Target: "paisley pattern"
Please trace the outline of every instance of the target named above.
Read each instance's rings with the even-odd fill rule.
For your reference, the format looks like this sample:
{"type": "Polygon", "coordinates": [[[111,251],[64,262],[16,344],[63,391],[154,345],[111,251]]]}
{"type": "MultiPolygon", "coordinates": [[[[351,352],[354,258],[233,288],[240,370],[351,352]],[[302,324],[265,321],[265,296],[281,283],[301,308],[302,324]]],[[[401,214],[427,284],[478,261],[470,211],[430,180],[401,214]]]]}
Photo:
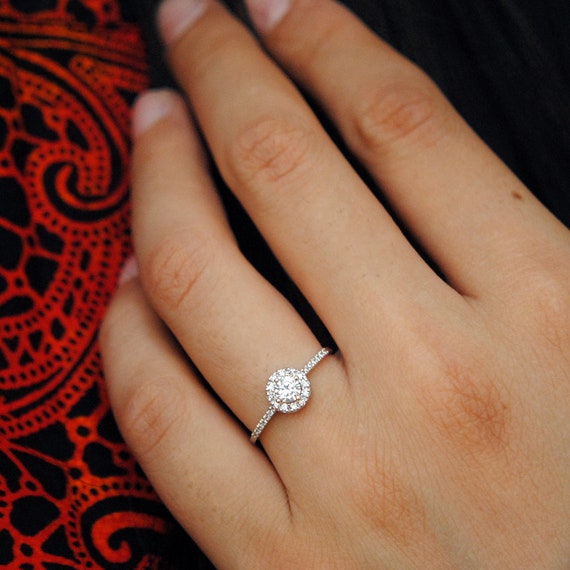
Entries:
{"type": "Polygon", "coordinates": [[[168,516],[124,445],[109,410],[102,377],[97,341],[97,330],[121,266],[130,251],[128,189],[128,110],[136,93],[146,86],[147,68],[139,29],[117,0],[0,0],[0,565],[25,569],[105,568],[157,568],[169,526],[168,516]]]}

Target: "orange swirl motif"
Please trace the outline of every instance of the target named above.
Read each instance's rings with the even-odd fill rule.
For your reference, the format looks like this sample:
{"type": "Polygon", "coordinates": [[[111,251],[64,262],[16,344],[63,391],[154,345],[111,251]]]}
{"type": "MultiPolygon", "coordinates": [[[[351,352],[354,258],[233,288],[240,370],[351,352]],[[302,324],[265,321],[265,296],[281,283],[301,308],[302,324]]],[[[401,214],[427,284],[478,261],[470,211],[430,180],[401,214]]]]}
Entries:
{"type": "Polygon", "coordinates": [[[0,567],[149,568],[158,566],[169,519],[118,434],[106,398],[97,344],[97,331],[123,262],[130,252],[128,187],[129,155],[129,108],[135,95],[147,86],[145,56],[138,26],[124,20],[117,0],[103,2],[91,0],[56,1],[0,0],[0,567]]]}

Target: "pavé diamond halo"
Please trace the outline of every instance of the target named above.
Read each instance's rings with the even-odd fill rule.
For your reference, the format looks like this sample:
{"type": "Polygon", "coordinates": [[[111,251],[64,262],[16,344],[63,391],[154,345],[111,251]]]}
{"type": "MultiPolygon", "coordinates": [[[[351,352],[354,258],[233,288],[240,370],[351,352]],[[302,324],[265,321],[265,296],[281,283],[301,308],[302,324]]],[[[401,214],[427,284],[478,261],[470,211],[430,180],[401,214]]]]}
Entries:
{"type": "Polygon", "coordinates": [[[304,407],[308,400],[311,390],[310,383],[305,373],[299,370],[292,368],[285,368],[277,371],[270,376],[266,386],[266,393],[269,403],[278,411],[284,413],[289,413],[297,411],[304,407]]]}
{"type": "Polygon", "coordinates": [[[270,376],[266,385],[266,393],[270,406],[251,434],[250,441],[255,443],[263,430],[276,412],[287,413],[297,412],[305,406],[311,394],[311,386],[307,374],[324,358],[333,352],[328,348],[322,348],[301,370],[290,368],[279,369],[270,376]]]}

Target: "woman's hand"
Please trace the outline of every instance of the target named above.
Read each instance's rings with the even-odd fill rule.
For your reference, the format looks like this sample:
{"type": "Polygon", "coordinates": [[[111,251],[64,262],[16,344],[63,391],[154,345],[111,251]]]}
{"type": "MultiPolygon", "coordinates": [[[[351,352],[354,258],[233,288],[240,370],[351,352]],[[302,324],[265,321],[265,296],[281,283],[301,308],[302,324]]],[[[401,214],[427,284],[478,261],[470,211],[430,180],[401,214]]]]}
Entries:
{"type": "Polygon", "coordinates": [[[264,387],[269,374],[282,367],[302,367],[321,346],[294,308],[245,261],[234,240],[210,177],[206,155],[182,99],[169,91],[149,92],[138,101],[134,114],[133,225],[140,276],[121,287],[109,311],[101,337],[111,400],[121,431],[167,506],[219,568],[498,568],[569,568],[570,556],[570,232],[555,220],[464,123],[429,79],[360,24],[348,11],[330,0],[250,1],[250,9],[272,61],[246,29],[216,1],[172,0],[161,9],[161,25],[172,66],[219,169],[287,271],[330,331],[340,349],[310,372],[313,392],[308,407],[295,414],[276,414],[260,436],[263,449],[248,442],[250,432],[268,408],[264,387]],[[327,135],[285,72],[324,106],[349,147],[383,189],[391,207],[445,276],[445,282],[425,263],[327,135]],[[228,409],[202,386],[200,372],[228,409]]]}

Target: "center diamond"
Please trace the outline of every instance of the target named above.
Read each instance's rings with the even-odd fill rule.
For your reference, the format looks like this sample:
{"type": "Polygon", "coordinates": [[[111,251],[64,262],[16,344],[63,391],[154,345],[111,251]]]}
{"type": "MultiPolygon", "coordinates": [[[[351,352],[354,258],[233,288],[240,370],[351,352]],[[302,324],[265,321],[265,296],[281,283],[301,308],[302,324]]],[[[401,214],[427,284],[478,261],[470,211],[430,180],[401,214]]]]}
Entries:
{"type": "Polygon", "coordinates": [[[279,370],[272,374],[268,381],[266,388],[267,397],[272,406],[280,412],[289,413],[297,411],[305,405],[310,395],[310,384],[306,374],[298,370],[291,368],[287,368],[279,370]]]}

